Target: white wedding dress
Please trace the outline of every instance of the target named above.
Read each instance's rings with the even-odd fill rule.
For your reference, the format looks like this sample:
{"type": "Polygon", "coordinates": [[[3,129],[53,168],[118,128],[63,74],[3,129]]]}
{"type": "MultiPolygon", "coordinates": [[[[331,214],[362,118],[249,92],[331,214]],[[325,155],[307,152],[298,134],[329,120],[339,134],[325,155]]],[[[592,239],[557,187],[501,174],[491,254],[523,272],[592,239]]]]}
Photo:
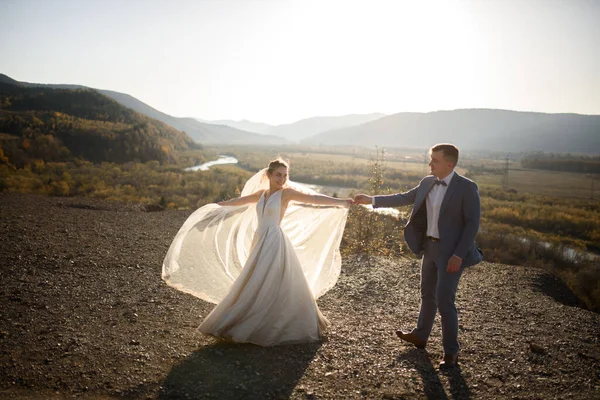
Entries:
{"type": "MultiPolygon", "coordinates": [[[[328,322],[320,311],[315,300],[334,285],[339,275],[341,262],[339,247],[348,210],[342,207],[320,206],[291,203],[281,219],[281,190],[270,195],[267,200],[263,194],[256,205],[235,207],[221,207],[215,204],[206,205],[191,215],[175,237],[163,264],[163,279],[171,286],[211,302],[218,304],[200,325],[199,330],[203,333],[243,343],[253,343],[264,346],[317,341],[328,322]]],[[[263,170],[247,182],[242,195],[266,188],[268,184],[263,170]]],[[[288,186],[309,193],[314,192],[293,182],[288,182],[288,186]]]]}

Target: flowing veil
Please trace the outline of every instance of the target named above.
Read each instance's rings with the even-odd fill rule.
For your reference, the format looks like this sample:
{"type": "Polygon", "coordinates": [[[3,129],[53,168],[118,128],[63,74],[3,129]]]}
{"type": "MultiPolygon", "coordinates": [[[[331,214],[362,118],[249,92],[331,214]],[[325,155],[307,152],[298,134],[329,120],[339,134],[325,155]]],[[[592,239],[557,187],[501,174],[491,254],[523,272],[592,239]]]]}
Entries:
{"type": "MultiPolygon", "coordinates": [[[[233,282],[238,276],[248,257],[253,237],[258,225],[255,204],[240,206],[220,206],[214,203],[203,206],[190,215],[176,235],[163,262],[162,277],[170,286],[212,303],[218,303],[228,292],[233,282]]],[[[341,265],[341,258],[339,250],[348,211],[345,207],[320,206],[295,202],[290,203],[281,222],[282,229],[293,245],[313,294],[317,299],[334,286],[339,276],[341,265]]],[[[268,189],[269,183],[265,168],[250,178],[244,186],[241,196],[245,196],[262,189],[268,189]]],[[[289,180],[285,185],[306,194],[317,194],[314,190],[289,180]]]]}

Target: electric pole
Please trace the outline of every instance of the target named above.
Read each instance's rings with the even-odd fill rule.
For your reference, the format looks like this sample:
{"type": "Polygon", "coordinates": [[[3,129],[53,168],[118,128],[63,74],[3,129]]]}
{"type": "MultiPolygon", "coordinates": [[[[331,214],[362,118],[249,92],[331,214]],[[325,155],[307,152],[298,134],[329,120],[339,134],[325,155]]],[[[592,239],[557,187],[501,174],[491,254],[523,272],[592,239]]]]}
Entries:
{"type": "Polygon", "coordinates": [[[506,189],[508,186],[508,182],[509,164],[509,158],[507,154],[505,161],[504,173],[503,180],[503,187],[506,189]]]}

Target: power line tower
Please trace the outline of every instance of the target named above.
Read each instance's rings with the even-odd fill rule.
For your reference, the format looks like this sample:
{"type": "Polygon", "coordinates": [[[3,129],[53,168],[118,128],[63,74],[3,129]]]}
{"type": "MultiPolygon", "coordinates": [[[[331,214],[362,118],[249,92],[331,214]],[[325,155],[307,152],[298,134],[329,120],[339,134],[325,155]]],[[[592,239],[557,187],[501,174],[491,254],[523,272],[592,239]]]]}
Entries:
{"type": "Polygon", "coordinates": [[[595,181],[595,175],[592,173],[584,175],[588,179],[589,179],[591,185],[590,190],[590,199],[594,199],[595,181]]]}
{"type": "Polygon", "coordinates": [[[504,172],[502,181],[503,187],[504,189],[508,188],[508,182],[509,164],[509,158],[507,154],[505,161],[504,172]]]}

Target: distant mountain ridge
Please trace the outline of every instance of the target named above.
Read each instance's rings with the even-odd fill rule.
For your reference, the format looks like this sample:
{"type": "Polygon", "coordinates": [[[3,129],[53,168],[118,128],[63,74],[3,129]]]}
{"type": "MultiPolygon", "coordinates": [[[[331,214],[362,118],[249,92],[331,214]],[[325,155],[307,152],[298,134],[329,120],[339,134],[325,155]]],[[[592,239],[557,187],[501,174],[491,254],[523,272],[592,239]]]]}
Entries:
{"type": "Polygon", "coordinates": [[[236,144],[240,145],[249,144],[271,144],[280,143],[281,139],[242,130],[222,124],[221,125],[201,122],[193,118],[186,118],[174,117],[159,111],[153,108],[130,95],[118,92],[106,90],[98,90],[98,91],[128,107],[143,114],[162,121],[175,128],[185,132],[196,141],[203,144],[236,144]]]}
{"type": "Polygon", "coordinates": [[[5,75],[0,73],[0,83],[5,83],[27,87],[43,87],[61,89],[93,89],[127,107],[151,118],[159,120],[176,129],[183,131],[196,141],[202,144],[272,144],[281,143],[281,139],[277,137],[267,136],[241,130],[224,125],[217,125],[200,122],[192,118],[182,118],[174,117],[157,110],[128,94],[108,90],[91,88],[81,85],[59,84],[42,84],[17,81],[5,75]]]}
{"type": "Polygon", "coordinates": [[[228,126],[245,131],[250,132],[262,134],[268,134],[270,130],[275,126],[264,123],[256,122],[245,120],[233,121],[235,120],[205,120],[198,118],[195,119],[201,123],[205,123],[217,125],[224,125],[228,126]]]}
{"type": "Polygon", "coordinates": [[[379,113],[372,113],[368,114],[353,114],[341,116],[330,116],[309,118],[297,121],[293,123],[272,126],[274,125],[253,122],[244,120],[240,121],[225,120],[213,121],[204,121],[213,124],[222,124],[263,134],[267,134],[280,137],[293,142],[299,142],[307,138],[329,130],[345,128],[359,125],[376,120],[385,116],[385,114],[379,113]]]}
{"type": "Polygon", "coordinates": [[[324,132],[304,140],[303,144],[318,145],[337,145],[405,147],[412,148],[427,148],[436,143],[451,142],[466,150],[491,150],[512,152],[533,151],[588,153],[600,153],[600,115],[552,114],[490,109],[460,109],[425,113],[397,113],[357,126],[324,132]]]}
{"type": "MultiPolygon", "coordinates": [[[[421,148],[427,148],[438,142],[451,142],[466,150],[487,150],[507,152],[543,151],[548,152],[600,154],[600,115],[554,114],[493,109],[464,109],[418,113],[405,112],[389,115],[379,113],[350,115],[337,117],[318,117],[305,119],[294,123],[275,126],[258,122],[226,120],[203,122],[193,118],[177,118],[161,112],[127,94],[106,90],[93,89],[129,108],[185,132],[196,141],[203,144],[276,145],[297,142],[309,145],[334,145],[371,147],[375,146],[421,148]]],[[[18,85],[67,89],[90,89],[79,85],[54,85],[20,82],[0,73],[0,82],[18,85]]]]}
{"type": "Polygon", "coordinates": [[[362,124],[377,120],[385,116],[385,114],[377,113],[369,114],[354,114],[342,116],[335,116],[315,117],[301,120],[294,123],[276,126],[269,133],[289,140],[298,141],[302,141],[307,138],[329,130],[360,126],[362,124]]]}

